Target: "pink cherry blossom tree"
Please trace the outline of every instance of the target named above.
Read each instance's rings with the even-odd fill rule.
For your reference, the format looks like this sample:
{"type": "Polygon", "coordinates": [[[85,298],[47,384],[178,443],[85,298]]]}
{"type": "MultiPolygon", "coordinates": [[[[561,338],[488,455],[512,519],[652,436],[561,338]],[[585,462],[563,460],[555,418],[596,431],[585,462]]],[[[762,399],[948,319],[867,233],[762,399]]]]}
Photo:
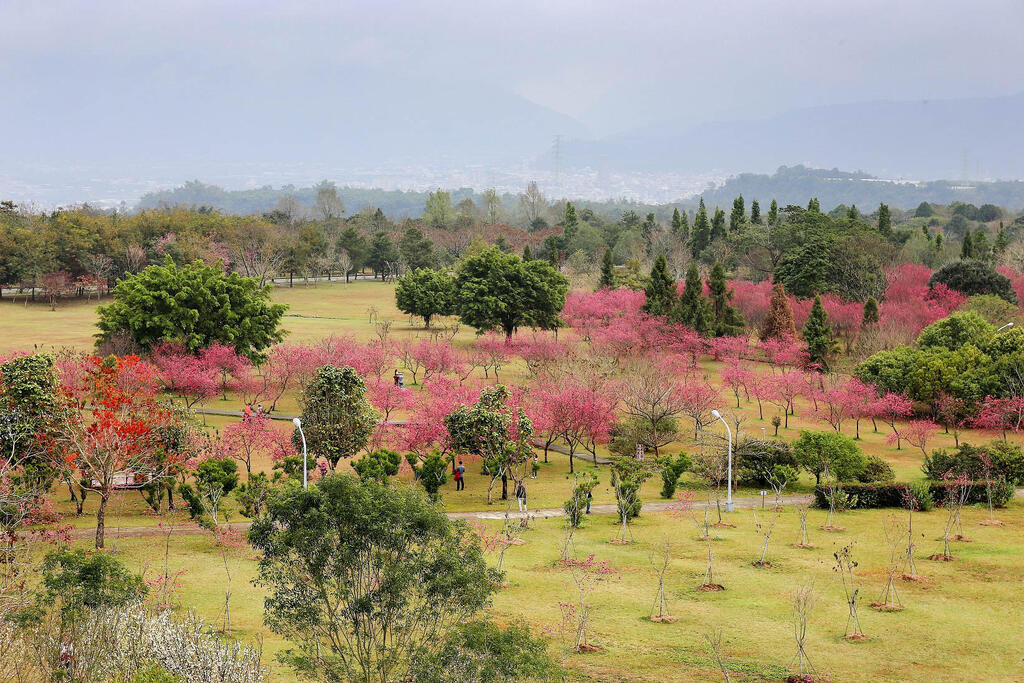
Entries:
{"type": "Polygon", "coordinates": [[[229,424],[221,431],[220,438],[214,447],[217,457],[234,459],[245,466],[247,478],[251,478],[253,463],[265,458],[273,460],[280,460],[294,452],[289,434],[275,428],[271,419],[263,415],[255,414],[240,421],[229,424]]]}
{"type": "Polygon", "coordinates": [[[219,380],[219,386],[223,401],[227,399],[227,393],[236,377],[241,377],[251,364],[248,358],[237,353],[232,346],[216,343],[200,351],[200,360],[207,368],[215,373],[219,380]]]}
{"type": "Polygon", "coordinates": [[[902,438],[896,425],[898,419],[909,417],[912,413],[912,401],[904,395],[890,392],[876,400],[873,407],[873,415],[890,426],[896,438],[897,450],[901,450],[902,438]]]}
{"type": "Polygon", "coordinates": [[[939,425],[930,420],[911,420],[896,427],[893,434],[889,435],[887,441],[891,444],[900,439],[921,450],[923,456],[927,456],[926,446],[931,439],[940,429],[939,425]]]}
{"type": "Polygon", "coordinates": [[[988,396],[983,400],[973,424],[977,428],[1001,432],[1003,440],[1006,440],[1008,431],[1019,432],[1024,422],[1024,397],[1017,397],[1003,398],[988,396]]]}

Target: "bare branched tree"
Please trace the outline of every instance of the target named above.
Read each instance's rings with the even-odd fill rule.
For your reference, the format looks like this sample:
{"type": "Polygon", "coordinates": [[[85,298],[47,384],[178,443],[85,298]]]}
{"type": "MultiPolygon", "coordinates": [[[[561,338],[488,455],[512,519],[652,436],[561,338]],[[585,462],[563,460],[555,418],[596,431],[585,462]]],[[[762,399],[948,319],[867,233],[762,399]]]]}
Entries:
{"type": "Polygon", "coordinates": [[[722,633],[720,629],[719,631],[705,633],[704,635],[710,651],[715,659],[726,683],[730,683],[731,680],[726,661],[723,654],[722,643],[722,633]]]}
{"type": "Polygon", "coordinates": [[[677,620],[666,613],[665,575],[671,562],[671,541],[666,537],[657,551],[652,551],[649,556],[649,561],[657,576],[658,584],[655,598],[651,610],[650,617],[651,621],[670,623],[677,620]]]}
{"type": "Polygon", "coordinates": [[[895,579],[905,555],[902,543],[904,536],[903,524],[894,516],[890,516],[883,524],[883,532],[888,551],[888,563],[887,580],[878,603],[872,603],[872,607],[881,611],[898,611],[904,609],[896,588],[895,579]]]}
{"type": "Polygon", "coordinates": [[[859,594],[859,589],[856,585],[854,571],[858,564],[852,557],[852,543],[834,553],[835,564],[833,568],[840,576],[849,611],[844,638],[851,640],[867,640],[862,630],[859,621],[857,609],[857,601],[859,594]]]}
{"type": "Polygon", "coordinates": [[[777,521],[778,511],[773,508],[768,521],[763,521],[759,520],[755,511],[753,512],[755,529],[762,538],[761,553],[760,558],[752,563],[755,567],[771,567],[771,562],[767,560],[767,551],[771,536],[777,521]]]}
{"type": "Polygon", "coordinates": [[[812,583],[807,583],[798,588],[793,597],[793,619],[794,635],[797,645],[797,651],[790,664],[791,668],[796,665],[798,675],[803,677],[814,676],[816,672],[806,652],[806,640],[809,618],[814,606],[814,592],[812,583]]]}
{"type": "Polygon", "coordinates": [[[810,543],[807,530],[807,521],[810,505],[806,504],[802,504],[796,506],[800,524],[800,529],[801,533],[799,542],[793,545],[798,548],[802,548],[806,549],[815,547],[810,543]]]}

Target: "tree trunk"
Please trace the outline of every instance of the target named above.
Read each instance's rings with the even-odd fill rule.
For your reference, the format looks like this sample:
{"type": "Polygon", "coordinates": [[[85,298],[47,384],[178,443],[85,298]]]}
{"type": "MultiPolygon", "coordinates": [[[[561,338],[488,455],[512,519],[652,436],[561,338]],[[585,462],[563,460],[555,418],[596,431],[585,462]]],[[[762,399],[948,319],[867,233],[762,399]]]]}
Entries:
{"type": "Polygon", "coordinates": [[[501,476],[502,485],[502,489],[501,500],[508,500],[508,479],[507,475],[504,471],[501,476]]]}
{"type": "Polygon", "coordinates": [[[100,504],[97,513],[97,522],[95,540],[95,546],[98,550],[104,548],[104,540],[105,518],[106,507],[109,499],[109,490],[103,490],[100,495],[100,504]]]}

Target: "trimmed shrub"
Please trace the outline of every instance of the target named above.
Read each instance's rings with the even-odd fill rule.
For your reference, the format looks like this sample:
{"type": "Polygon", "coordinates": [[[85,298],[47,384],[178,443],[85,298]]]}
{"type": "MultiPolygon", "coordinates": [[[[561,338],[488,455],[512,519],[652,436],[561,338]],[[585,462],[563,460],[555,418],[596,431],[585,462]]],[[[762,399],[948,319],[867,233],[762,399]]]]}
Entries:
{"type": "MultiPolygon", "coordinates": [[[[956,485],[949,482],[927,482],[928,492],[931,498],[926,506],[925,496],[918,487],[924,485],[916,482],[909,484],[900,482],[882,483],[867,483],[853,482],[839,484],[839,488],[849,496],[849,509],[904,508],[904,492],[909,488],[916,493],[922,510],[930,509],[932,502],[946,500],[948,487],[956,485]]],[[[992,486],[993,506],[1004,508],[1014,495],[1014,486],[1002,481],[993,481],[992,486]]],[[[987,504],[985,482],[974,481],[972,485],[966,503],[971,504],[987,504]]],[[[817,486],[814,491],[815,505],[820,508],[828,508],[826,487],[817,486]]]]}
{"type": "Polygon", "coordinates": [[[779,439],[743,439],[734,450],[734,465],[741,483],[754,486],[767,486],[776,466],[786,466],[795,468],[799,466],[789,444],[779,439]]]}
{"type": "Polygon", "coordinates": [[[865,468],[857,477],[858,481],[863,483],[880,482],[891,482],[895,480],[895,473],[891,466],[883,459],[874,455],[867,455],[865,468]]]}
{"type": "Polygon", "coordinates": [[[997,441],[978,448],[964,442],[955,450],[937,449],[930,456],[926,456],[922,469],[926,477],[931,480],[941,480],[944,475],[951,472],[955,475],[963,474],[972,479],[981,480],[987,478],[982,458],[986,453],[991,463],[991,477],[995,479],[1003,479],[1014,485],[1024,485],[1024,450],[1015,444],[1002,441],[997,441]]]}
{"type": "Polygon", "coordinates": [[[906,486],[909,492],[917,502],[918,509],[922,511],[928,511],[933,509],[935,505],[929,484],[926,482],[911,482],[906,486]]]}

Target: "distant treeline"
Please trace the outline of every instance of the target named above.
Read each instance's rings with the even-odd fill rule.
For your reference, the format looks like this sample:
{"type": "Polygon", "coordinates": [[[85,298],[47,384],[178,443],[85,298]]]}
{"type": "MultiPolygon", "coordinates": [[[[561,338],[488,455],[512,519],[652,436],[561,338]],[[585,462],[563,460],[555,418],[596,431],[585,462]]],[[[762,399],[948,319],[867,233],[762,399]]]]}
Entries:
{"type": "MultiPolygon", "coordinates": [[[[913,209],[923,202],[946,205],[962,202],[976,205],[991,204],[1013,210],[1024,208],[1024,181],[977,182],[937,180],[917,184],[877,179],[869,174],[793,166],[779,168],[774,175],[742,174],[702,193],[705,204],[729,206],[736,196],[775,198],[781,206],[806,203],[808,197],[817,197],[824,210],[841,205],[877,206],[882,203],[901,209],[913,209]]],[[[226,213],[241,215],[256,215],[273,211],[285,199],[312,210],[321,189],[335,188],[349,215],[378,208],[393,220],[419,217],[422,213],[430,192],[339,187],[327,181],[309,187],[299,188],[291,185],[243,190],[229,190],[195,180],[176,188],[145,194],[137,206],[142,210],[172,207],[194,208],[207,207],[226,213]]],[[[630,209],[639,214],[653,213],[661,219],[667,219],[675,209],[695,211],[699,196],[664,204],[651,204],[620,199],[604,201],[574,200],[574,204],[608,220],[614,220],[630,209]]],[[[454,205],[467,199],[483,206],[486,193],[468,187],[448,191],[454,205]]],[[[519,194],[494,194],[508,220],[513,223],[520,204],[519,194]]]]}
{"type": "Polygon", "coordinates": [[[727,181],[724,185],[703,193],[704,201],[709,205],[730,203],[738,194],[750,197],[774,197],[781,205],[806,203],[806,197],[817,197],[822,207],[830,209],[840,204],[874,207],[884,202],[894,208],[913,209],[922,202],[945,205],[961,202],[977,205],[990,204],[1016,210],[1024,208],[1024,181],[999,181],[993,182],[940,180],[916,183],[882,180],[868,174],[809,168],[802,166],[786,167],[782,166],[772,175],[742,174],[727,181]]]}

